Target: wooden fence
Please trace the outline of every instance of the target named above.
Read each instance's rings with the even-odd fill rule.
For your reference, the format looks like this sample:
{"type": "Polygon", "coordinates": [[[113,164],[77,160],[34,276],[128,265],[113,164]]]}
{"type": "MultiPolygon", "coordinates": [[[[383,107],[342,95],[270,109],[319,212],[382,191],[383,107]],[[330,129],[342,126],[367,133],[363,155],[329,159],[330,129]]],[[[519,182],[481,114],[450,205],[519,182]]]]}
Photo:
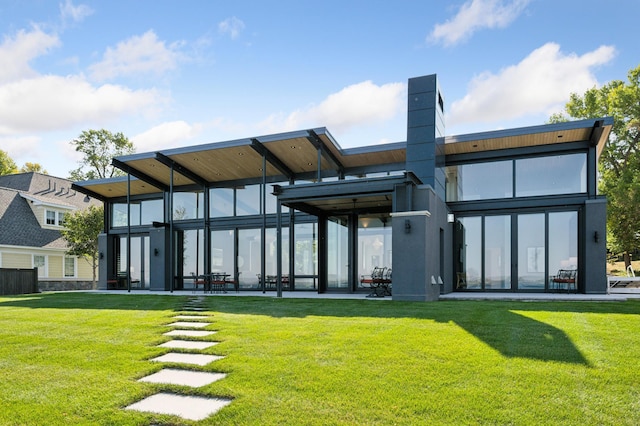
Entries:
{"type": "Polygon", "coordinates": [[[37,268],[31,269],[18,269],[0,268],[0,295],[11,295],[35,293],[39,292],[38,285],[38,273],[37,268]]]}

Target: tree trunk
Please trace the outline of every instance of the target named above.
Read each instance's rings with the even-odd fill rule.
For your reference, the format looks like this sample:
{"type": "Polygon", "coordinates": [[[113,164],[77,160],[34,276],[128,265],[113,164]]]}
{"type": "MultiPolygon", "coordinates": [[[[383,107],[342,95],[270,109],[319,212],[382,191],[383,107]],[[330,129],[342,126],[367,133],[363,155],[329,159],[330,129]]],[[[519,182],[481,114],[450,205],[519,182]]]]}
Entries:
{"type": "Polygon", "coordinates": [[[631,263],[631,257],[629,252],[627,251],[626,250],[623,254],[623,258],[625,266],[625,274],[631,263]]]}

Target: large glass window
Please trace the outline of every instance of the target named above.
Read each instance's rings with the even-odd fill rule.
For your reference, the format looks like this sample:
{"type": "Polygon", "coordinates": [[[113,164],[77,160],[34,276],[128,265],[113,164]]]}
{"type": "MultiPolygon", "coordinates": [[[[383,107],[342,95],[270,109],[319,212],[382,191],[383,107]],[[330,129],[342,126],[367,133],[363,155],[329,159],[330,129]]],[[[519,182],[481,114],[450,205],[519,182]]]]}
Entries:
{"type": "Polygon", "coordinates": [[[391,219],[387,216],[360,216],[358,222],[358,276],[371,274],[374,267],[381,267],[392,268],[392,246],[391,242],[392,234],[391,219]]]}
{"type": "Polygon", "coordinates": [[[221,217],[228,217],[234,215],[234,190],[231,188],[212,188],[210,191],[210,217],[216,218],[221,217]]]}
{"type": "Polygon", "coordinates": [[[516,160],[516,197],[581,193],[586,192],[586,168],[587,156],[583,153],[578,154],[560,155],[516,160]]]}
{"type": "Polygon", "coordinates": [[[517,216],[518,226],[518,288],[523,290],[532,289],[544,289],[546,272],[545,269],[546,253],[545,248],[545,213],[537,214],[521,214],[517,216]]]}
{"type": "Polygon", "coordinates": [[[559,269],[564,269],[577,270],[578,266],[578,216],[577,212],[555,212],[549,214],[549,275],[555,275],[559,269]]]}
{"type": "Polygon", "coordinates": [[[484,252],[485,258],[484,262],[485,270],[485,289],[507,289],[511,288],[511,216],[485,216],[485,239],[484,252]]]}
{"type": "Polygon", "coordinates": [[[317,273],[318,269],[317,260],[317,223],[300,223],[295,225],[295,289],[317,289],[317,273]]]}
{"type": "Polygon", "coordinates": [[[235,230],[220,230],[211,232],[211,268],[212,272],[224,272],[230,274],[234,274],[234,259],[235,237],[235,230]]]}
{"type": "Polygon", "coordinates": [[[253,215],[257,215],[261,213],[261,193],[260,189],[261,185],[250,185],[236,188],[236,216],[253,215]]]}
{"type": "Polygon", "coordinates": [[[482,289],[482,217],[466,217],[458,219],[456,227],[456,245],[458,268],[457,266],[456,285],[457,289],[482,289]]]}
{"type": "Polygon", "coordinates": [[[160,222],[164,222],[164,203],[162,199],[158,199],[156,200],[145,200],[140,202],[140,223],[146,225],[152,224],[155,221],[160,222]]]}
{"type": "Polygon", "coordinates": [[[328,223],[328,254],[327,259],[328,281],[328,289],[348,288],[348,265],[349,261],[348,242],[348,221],[347,217],[330,217],[328,223]]]}
{"type": "Polygon", "coordinates": [[[238,270],[241,275],[241,282],[244,288],[258,288],[258,274],[261,274],[261,229],[240,229],[238,232],[238,255],[237,262],[238,270]]]}
{"type": "Polygon", "coordinates": [[[513,195],[513,181],[512,160],[492,162],[467,164],[446,167],[446,195],[447,201],[466,201],[505,198],[511,198],[513,195]]]}
{"type": "Polygon", "coordinates": [[[204,200],[204,192],[179,192],[173,194],[173,220],[183,220],[203,218],[204,200]]]}

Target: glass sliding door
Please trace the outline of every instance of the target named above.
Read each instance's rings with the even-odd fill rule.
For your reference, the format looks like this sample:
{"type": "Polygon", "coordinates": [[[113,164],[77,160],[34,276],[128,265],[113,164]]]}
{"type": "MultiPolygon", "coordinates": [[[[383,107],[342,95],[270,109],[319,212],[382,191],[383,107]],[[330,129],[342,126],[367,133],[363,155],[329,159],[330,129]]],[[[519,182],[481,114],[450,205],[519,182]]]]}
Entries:
{"type": "Polygon", "coordinates": [[[374,267],[382,267],[391,268],[392,264],[392,235],[391,218],[386,216],[360,216],[358,220],[358,276],[366,275],[370,275],[374,267]]]}
{"type": "Polygon", "coordinates": [[[295,254],[294,258],[295,264],[295,276],[294,285],[296,290],[317,290],[318,269],[317,256],[317,223],[299,223],[295,225],[295,254]]]}
{"type": "Polygon", "coordinates": [[[328,254],[327,258],[328,278],[328,289],[332,290],[339,289],[348,289],[348,268],[349,264],[348,239],[348,217],[333,217],[328,219],[328,254]]]}
{"type": "Polygon", "coordinates": [[[545,213],[539,213],[537,214],[521,214],[517,216],[518,226],[518,231],[517,235],[518,243],[517,249],[518,267],[518,289],[523,290],[545,290],[546,267],[545,228],[545,213]]]}
{"type": "Polygon", "coordinates": [[[511,289],[511,216],[485,216],[484,270],[485,274],[484,278],[485,284],[485,289],[511,289]]]}
{"type": "Polygon", "coordinates": [[[238,230],[238,252],[237,265],[241,280],[241,287],[247,289],[259,289],[259,283],[258,276],[261,272],[262,263],[261,262],[261,229],[242,229],[238,230]]]}
{"type": "Polygon", "coordinates": [[[456,272],[456,289],[482,289],[482,217],[464,217],[457,220],[456,225],[456,261],[457,265],[456,272]]]}
{"type": "Polygon", "coordinates": [[[555,275],[559,269],[578,270],[578,212],[551,212],[549,215],[549,275],[555,275]]]}

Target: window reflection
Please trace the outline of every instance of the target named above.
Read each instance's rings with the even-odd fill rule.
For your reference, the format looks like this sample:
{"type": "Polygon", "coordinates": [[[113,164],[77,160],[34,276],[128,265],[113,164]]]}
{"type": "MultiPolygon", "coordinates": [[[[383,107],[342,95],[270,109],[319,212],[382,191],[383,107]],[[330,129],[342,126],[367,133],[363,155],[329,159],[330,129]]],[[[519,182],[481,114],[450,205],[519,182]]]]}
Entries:
{"type": "Polygon", "coordinates": [[[234,215],[234,190],[231,188],[212,188],[210,191],[210,217],[218,218],[219,217],[228,217],[234,215]]]}
{"type": "Polygon", "coordinates": [[[249,185],[236,188],[236,216],[253,215],[257,215],[261,213],[260,203],[261,205],[260,189],[261,185],[249,185]]]}
{"type": "Polygon", "coordinates": [[[513,180],[512,165],[512,161],[505,161],[468,164],[446,167],[446,195],[447,201],[464,201],[481,200],[503,198],[511,198],[513,194],[512,185],[513,180]]]}
{"type": "Polygon", "coordinates": [[[203,218],[204,198],[203,192],[179,192],[173,194],[173,220],[183,220],[203,218]]]}
{"type": "Polygon", "coordinates": [[[586,154],[580,152],[579,154],[561,155],[516,160],[516,196],[520,197],[529,196],[552,195],[576,193],[586,193],[586,154]]]}

